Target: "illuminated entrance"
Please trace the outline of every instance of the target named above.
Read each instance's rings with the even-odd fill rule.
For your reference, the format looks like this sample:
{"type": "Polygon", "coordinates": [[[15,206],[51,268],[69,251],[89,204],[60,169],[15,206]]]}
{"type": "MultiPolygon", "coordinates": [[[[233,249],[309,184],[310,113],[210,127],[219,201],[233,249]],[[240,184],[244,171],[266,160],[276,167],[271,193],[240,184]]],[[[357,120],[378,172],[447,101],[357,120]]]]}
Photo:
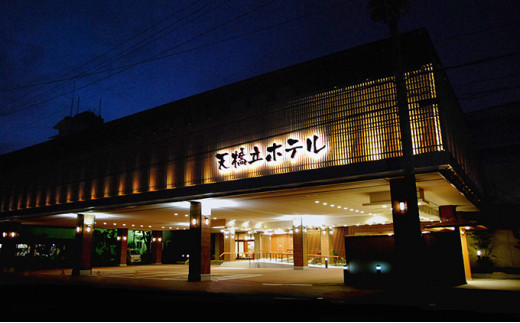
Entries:
{"type": "MultiPolygon", "coordinates": [[[[346,266],[344,236],[389,235],[393,233],[392,208],[389,179],[383,178],[362,181],[321,185],[310,185],[306,187],[234,195],[196,200],[210,209],[208,221],[211,234],[211,245],[208,257],[215,264],[245,260],[253,267],[274,264],[294,266],[295,236],[302,233],[306,235],[305,257],[307,257],[305,266],[325,266],[325,259],[328,266],[346,266]]],[[[136,230],[146,230],[161,233],[163,258],[162,263],[179,263],[190,259],[190,201],[179,201],[118,208],[88,212],[95,217],[95,228],[101,229],[136,230]]],[[[417,182],[421,223],[424,235],[435,230],[441,219],[440,209],[450,205],[457,205],[457,211],[468,212],[475,211],[475,207],[439,172],[417,175],[417,182]]],[[[76,215],[71,213],[25,220],[25,225],[43,224],[60,227],[74,227],[76,222],[76,215]]],[[[127,258],[123,263],[129,263],[127,258]]]]}

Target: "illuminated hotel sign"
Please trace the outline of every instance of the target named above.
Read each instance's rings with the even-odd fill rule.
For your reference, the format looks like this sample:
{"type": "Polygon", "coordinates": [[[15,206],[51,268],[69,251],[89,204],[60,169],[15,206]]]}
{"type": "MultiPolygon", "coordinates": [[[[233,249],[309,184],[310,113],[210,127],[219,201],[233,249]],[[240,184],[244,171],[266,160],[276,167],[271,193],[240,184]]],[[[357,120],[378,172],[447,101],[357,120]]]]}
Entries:
{"type": "Polygon", "coordinates": [[[297,163],[302,157],[318,158],[325,154],[328,150],[321,135],[315,133],[303,138],[298,135],[289,135],[285,139],[269,141],[266,146],[259,143],[247,145],[243,145],[228,151],[220,151],[215,156],[215,161],[220,172],[239,171],[257,167],[258,166],[267,166],[276,165],[282,162],[286,162],[297,163]]]}

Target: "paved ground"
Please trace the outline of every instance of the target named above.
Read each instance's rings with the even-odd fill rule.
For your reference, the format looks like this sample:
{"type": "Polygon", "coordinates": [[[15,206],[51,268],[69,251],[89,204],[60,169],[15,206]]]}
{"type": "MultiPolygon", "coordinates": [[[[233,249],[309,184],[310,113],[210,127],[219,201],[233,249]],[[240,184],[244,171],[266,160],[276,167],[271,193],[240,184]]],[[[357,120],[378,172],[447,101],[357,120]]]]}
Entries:
{"type": "Polygon", "coordinates": [[[405,289],[359,289],[343,285],[343,273],[341,268],[310,268],[306,270],[294,270],[290,268],[236,268],[212,266],[212,281],[193,283],[187,282],[188,269],[187,265],[144,265],[139,266],[94,268],[92,276],[70,277],[70,270],[50,270],[0,275],[1,294],[11,296],[1,303],[0,312],[4,321],[122,321],[177,321],[367,321],[381,320],[386,321],[402,320],[425,321],[507,321],[520,319],[520,309],[518,302],[520,291],[520,280],[507,278],[497,279],[492,276],[471,280],[469,284],[453,288],[429,288],[418,286],[405,289]]]}

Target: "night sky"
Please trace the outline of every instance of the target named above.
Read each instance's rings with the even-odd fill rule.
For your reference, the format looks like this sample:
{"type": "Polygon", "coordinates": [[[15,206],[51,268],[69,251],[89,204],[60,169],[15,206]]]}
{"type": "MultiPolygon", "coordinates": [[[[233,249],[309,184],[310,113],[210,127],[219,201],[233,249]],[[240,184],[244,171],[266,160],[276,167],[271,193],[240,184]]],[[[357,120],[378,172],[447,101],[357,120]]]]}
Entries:
{"type": "MultiPolygon", "coordinates": [[[[372,21],[365,1],[247,0],[159,0],[155,1],[129,0],[114,1],[106,0],[2,0],[0,14],[0,155],[45,141],[58,132],[51,127],[70,114],[75,83],[75,97],[71,112],[91,110],[97,113],[101,99],[101,113],[106,122],[251,77],[388,37],[389,33],[386,25],[372,21]]],[[[520,100],[520,1],[516,0],[416,0],[412,0],[410,11],[401,18],[400,32],[426,27],[429,32],[463,109],[469,111],[520,100]]]]}

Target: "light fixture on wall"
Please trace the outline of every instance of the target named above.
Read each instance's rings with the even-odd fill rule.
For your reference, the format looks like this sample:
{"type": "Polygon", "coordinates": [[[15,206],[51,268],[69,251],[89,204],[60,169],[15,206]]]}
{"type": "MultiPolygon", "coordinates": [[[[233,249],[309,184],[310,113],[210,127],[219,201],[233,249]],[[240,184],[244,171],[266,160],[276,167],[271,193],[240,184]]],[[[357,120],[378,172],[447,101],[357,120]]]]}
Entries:
{"type": "Polygon", "coordinates": [[[393,201],[392,206],[392,212],[395,213],[403,215],[407,213],[408,206],[406,201],[393,201]]]}

